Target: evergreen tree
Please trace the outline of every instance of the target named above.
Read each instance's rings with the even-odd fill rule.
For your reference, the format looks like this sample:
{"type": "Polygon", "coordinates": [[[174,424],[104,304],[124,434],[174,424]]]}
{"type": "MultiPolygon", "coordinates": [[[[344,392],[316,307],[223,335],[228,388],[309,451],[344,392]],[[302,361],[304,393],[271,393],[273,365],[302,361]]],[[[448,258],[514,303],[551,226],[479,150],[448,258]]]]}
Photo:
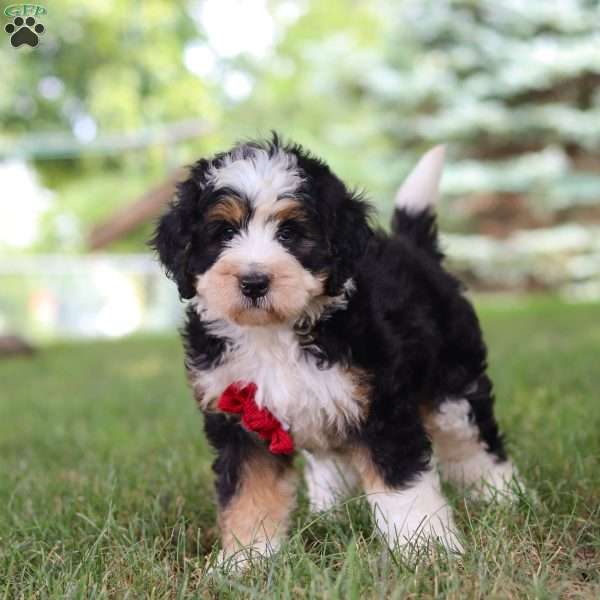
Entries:
{"type": "Polygon", "coordinates": [[[366,79],[366,92],[378,98],[386,133],[396,148],[417,150],[439,142],[450,143],[451,160],[445,180],[445,191],[454,196],[499,194],[524,196],[531,210],[553,212],[569,206],[600,203],[600,49],[598,31],[600,4],[594,0],[529,1],[513,0],[406,0],[396,3],[381,3],[386,25],[386,60],[379,69],[371,71],[366,79]]]}

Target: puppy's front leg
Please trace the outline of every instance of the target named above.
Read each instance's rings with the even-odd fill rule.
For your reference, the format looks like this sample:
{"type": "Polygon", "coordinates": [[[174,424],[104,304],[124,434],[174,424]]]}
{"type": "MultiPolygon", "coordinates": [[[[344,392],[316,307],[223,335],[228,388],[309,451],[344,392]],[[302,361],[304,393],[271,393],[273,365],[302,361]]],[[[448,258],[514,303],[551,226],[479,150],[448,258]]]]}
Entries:
{"type": "Polygon", "coordinates": [[[222,558],[227,559],[235,555],[234,562],[241,563],[255,555],[266,556],[276,551],[287,529],[290,514],[294,507],[296,496],[296,476],[292,468],[292,462],[290,456],[274,455],[236,422],[221,414],[206,414],[205,419],[205,428],[208,438],[218,454],[213,466],[216,476],[216,486],[222,542],[222,558]]]}

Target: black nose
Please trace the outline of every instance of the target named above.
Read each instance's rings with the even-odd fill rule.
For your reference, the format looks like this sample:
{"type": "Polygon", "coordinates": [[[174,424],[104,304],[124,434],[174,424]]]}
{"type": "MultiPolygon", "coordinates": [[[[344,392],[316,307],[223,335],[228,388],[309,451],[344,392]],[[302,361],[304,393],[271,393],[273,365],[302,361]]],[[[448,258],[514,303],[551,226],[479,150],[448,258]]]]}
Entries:
{"type": "Polygon", "coordinates": [[[263,296],[267,293],[269,287],[270,279],[267,275],[260,273],[250,273],[239,278],[239,282],[240,288],[244,296],[252,299],[256,299],[263,296]]]}

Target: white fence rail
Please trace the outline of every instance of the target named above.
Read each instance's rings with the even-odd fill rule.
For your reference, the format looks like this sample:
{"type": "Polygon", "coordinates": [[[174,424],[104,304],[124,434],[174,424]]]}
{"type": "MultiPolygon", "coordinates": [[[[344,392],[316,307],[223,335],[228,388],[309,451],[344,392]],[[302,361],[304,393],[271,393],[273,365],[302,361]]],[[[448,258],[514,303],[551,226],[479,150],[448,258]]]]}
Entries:
{"type": "MultiPolygon", "coordinates": [[[[183,306],[178,297],[175,285],[167,279],[153,256],[149,254],[129,255],[94,254],[90,255],[41,255],[0,257],[0,333],[18,333],[38,341],[62,338],[115,337],[137,332],[174,331],[181,321],[183,306]]],[[[539,288],[557,290],[572,299],[600,300],[600,226],[585,227],[573,224],[550,229],[516,233],[504,241],[476,235],[443,235],[443,245],[448,255],[450,267],[489,289],[529,290],[533,280],[539,288]]]]}
{"type": "Polygon", "coordinates": [[[141,331],[155,331],[174,330],[180,321],[182,309],[174,284],[167,280],[159,266],[151,255],[110,255],[76,256],[52,255],[7,257],[0,260],[0,331],[18,333],[37,340],[90,337],[115,337],[141,331]]]}

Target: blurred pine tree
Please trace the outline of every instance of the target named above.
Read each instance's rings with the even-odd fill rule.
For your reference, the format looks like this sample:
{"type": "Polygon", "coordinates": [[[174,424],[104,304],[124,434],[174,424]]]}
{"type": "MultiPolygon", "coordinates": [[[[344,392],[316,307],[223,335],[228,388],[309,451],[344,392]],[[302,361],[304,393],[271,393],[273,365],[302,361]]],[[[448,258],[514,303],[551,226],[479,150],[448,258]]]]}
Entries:
{"type": "Polygon", "coordinates": [[[523,211],[532,211],[523,224],[549,225],[567,207],[600,204],[600,36],[600,3],[593,0],[563,0],[554,2],[509,0],[406,0],[397,3],[381,2],[386,24],[386,59],[382,65],[368,74],[365,85],[366,92],[376,98],[384,119],[385,132],[397,149],[417,150],[441,142],[450,143],[451,161],[444,181],[446,193],[458,197],[479,197],[479,203],[460,203],[472,210],[498,207],[498,197],[517,205],[524,199],[523,211]]]}

